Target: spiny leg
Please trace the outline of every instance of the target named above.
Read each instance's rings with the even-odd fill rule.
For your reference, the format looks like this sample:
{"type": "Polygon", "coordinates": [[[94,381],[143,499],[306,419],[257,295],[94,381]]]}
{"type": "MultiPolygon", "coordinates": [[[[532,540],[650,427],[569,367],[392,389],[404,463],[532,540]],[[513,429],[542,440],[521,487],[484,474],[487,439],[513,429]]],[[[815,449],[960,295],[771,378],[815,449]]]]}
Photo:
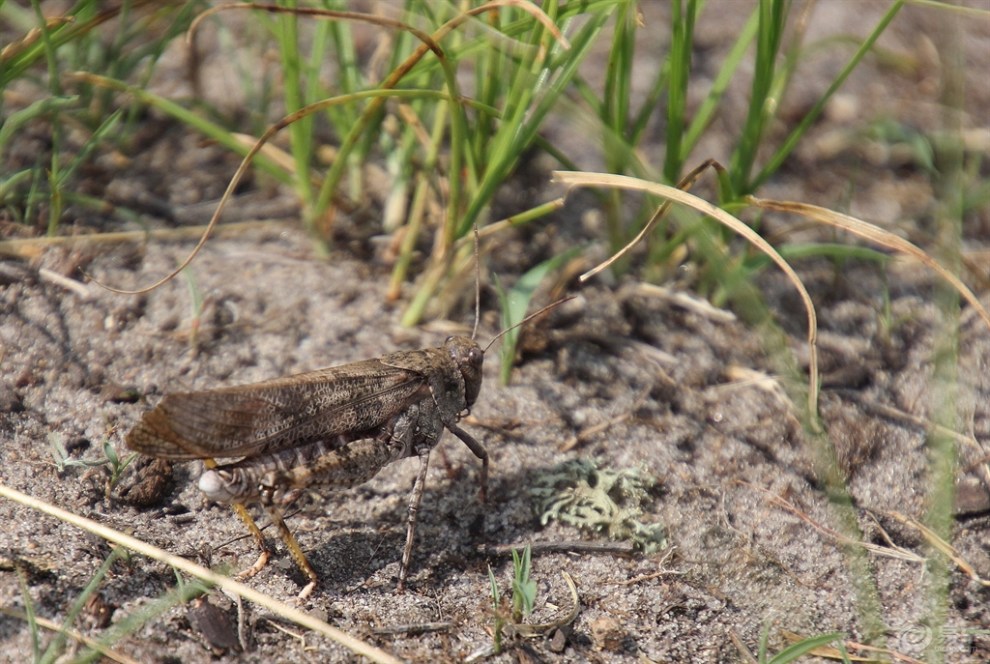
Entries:
{"type": "Polygon", "coordinates": [[[480,496],[482,504],[487,501],[487,493],[489,462],[489,457],[486,449],[469,434],[454,423],[445,423],[445,426],[463,442],[482,463],[479,481],[480,481],[480,496]]]}
{"type": "Polygon", "coordinates": [[[231,506],[235,512],[241,519],[249,529],[260,549],[260,554],[256,562],[246,569],[238,573],[235,578],[238,580],[245,580],[251,578],[261,571],[270,559],[271,552],[265,541],[262,533],[245,506],[241,503],[234,502],[231,506]]]}
{"type": "MultiPolygon", "coordinates": [[[[232,505],[254,532],[256,528],[239,501],[246,498],[257,500],[266,511],[293,559],[309,580],[299,595],[300,600],[307,599],[318,583],[318,576],[306,558],[299,544],[284,522],[281,507],[290,504],[304,488],[313,486],[346,487],[365,481],[406,449],[404,438],[393,443],[393,427],[386,427],[373,439],[353,440],[341,436],[334,446],[322,442],[244,460],[223,466],[210,476],[201,477],[200,487],[207,496],[232,505]]],[[[412,434],[416,417],[402,417],[403,436],[412,434]]],[[[265,563],[259,560],[258,569],[265,563]]]]}
{"type": "MultiPolygon", "coordinates": [[[[270,559],[271,551],[265,542],[263,534],[251,516],[244,504],[238,502],[234,502],[230,504],[236,514],[249,529],[260,550],[259,558],[253,565],[237,574],[235,578],[239,580],[245,580],[251,578],[261,571],[270,559]]],[[[203,465],[211,471],[219,466],[213,458],[206,458],[203,465]]]]}
{"type": "MultiPolygon", "coordinates": [[[[489,456],[486,449],[476,440],[469,434],[454,423],[451,423],[445,426],[453,433],[464,443],[481,462],[481,467],[479,480],[480,484],[480,498],[482,503],[487,502],[487,492],[489,468],[489,456]]],[[[485,518],[486,510],[481,511],[481,523],[483,523],[485,518]]]]}
{"type": "Polygon", "coordinates": [[[397,592],[403,592],[408,574],[414,542],[418,512],[424,491],[429,459],[429,449],[419,455],[420,461],[420,468],[409,500],[407,512],[407,535],[400,566],[399,580],[396,588],[397,592]]]}
{"type": "Polygon", "coordinates": [[[310,581],[297,596],[299,601],[305,600],[317,586],[319,580],[315,571],[308,561],[298,542],[285,523],[279,508],[273,505],[266,505],[265,510],[293,559],[310,581]]]}

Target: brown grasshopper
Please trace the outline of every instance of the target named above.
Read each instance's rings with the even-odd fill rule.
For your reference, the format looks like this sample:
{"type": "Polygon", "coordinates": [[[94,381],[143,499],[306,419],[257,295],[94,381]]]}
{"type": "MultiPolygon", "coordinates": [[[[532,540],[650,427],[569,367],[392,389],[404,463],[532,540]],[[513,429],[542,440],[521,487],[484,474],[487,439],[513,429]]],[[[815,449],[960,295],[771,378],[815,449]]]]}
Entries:
{"type": "MultiPolygon", "coordinates": [[[[306,598],[319,582],[317,575],[284,522],[281,510],[308,488],[347,488],[367,481],[392,461],[417,455],[421,465],[408,504],[406,540],[401,560],[398,589],[404,588],[411,557],[418,510],[422,497],[430,452],[446,428],[459,438],[482,462],[480,478],[482,501],[487,491],[488,457],[485,448],[457,424],[474,404],[480,392],[484,354],[508,329],[504,330],[483,349],[471,338],[450,336],[441,347],[392,353],[377,358],[243,386],[168,395],[125,436],[130,449],[150,456],[181,460],[203,459],[208,469],[199,479],[199,489],[213,500],[230,504],[250,528],[261,549],[259,560],[240,575],[250,578],[265,565],[271,553],[245,507],[246,503],[261,503],[289,551],[309,580],[299,597],[306,598]],[[218,467],[213,457],[240,458],[218,467]]],[[[556,302],[527,317],[519,326],[560,303],[556,302]]]]}

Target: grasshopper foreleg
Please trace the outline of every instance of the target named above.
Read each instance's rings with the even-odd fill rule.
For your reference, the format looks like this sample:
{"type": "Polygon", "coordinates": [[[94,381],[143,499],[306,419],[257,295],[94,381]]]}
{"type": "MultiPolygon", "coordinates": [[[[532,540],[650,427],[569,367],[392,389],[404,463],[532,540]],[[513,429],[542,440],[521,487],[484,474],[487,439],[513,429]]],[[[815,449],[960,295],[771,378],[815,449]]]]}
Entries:
{"type": "Polygon", "coordinates": [[[480,497],[482,502],[486,502],[487,498],[488,471],[489,469],[489,457],[486,449],[476,440],[469,434],[454,423],[444,425],[463,442],[482,463],[479,480],[480,484],[480,497]]]}

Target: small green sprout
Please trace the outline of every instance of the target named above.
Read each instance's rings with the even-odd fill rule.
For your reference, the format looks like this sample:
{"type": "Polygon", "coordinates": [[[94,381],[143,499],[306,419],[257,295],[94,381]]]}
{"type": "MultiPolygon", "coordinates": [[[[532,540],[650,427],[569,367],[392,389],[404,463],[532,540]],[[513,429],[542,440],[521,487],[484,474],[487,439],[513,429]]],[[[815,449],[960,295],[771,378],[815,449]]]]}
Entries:
{"type": "Polygon", "coordinates": [[[492,601],[493,614],[494,618],[493,635],[493,643],[496,655],[501,652],[502,638],[505,620],[503,612],[500,609],[501,598],[497,581],[490,565],[488,565],[488,571],[492,601]]]}
{"type": "MultiPolygon", "coordinates": [[[[513,562],[512,603],[511,621],[515,624],[520,624],[524,617],[532,613],[536,598],[537,584],[530,578],[531,570],[531,550],[528,544],[521,553],[516,550],[512,551],[513,562]]],[[[488,569],[494,617],[493,637],[495,654],[501,652],[503,635],[506,623],[506,615],[501,605],[501,596],[495,575],[489,565],[488,569]]]]}
{"type": "Polygon", "coordinates": [[[127,466],[137,457],[137,453],[131,453],[122,459],[109,438],[105,439],[102,446],[104,457],[96,460],[82,459],[76,459],[71,457],[62,441],[61,435],[57,433],[51,433],[48,439],[57,472],[60,474],[68,468],[95,468],[108,465],[110,472],[110,477],[107,482],[106,491],[108,497],[113,488],[118,482],[127,466]]]}
{"type": "Polygon", "coordinates": [[[523,617],[532,613],[536,597],[537,585],[530,577],[531,567],[531,550],[528,544],[521,554],[516,550],[512,550],[513,566],[512,617],[514,622],[518,623],[522,621],[523,617]]]}

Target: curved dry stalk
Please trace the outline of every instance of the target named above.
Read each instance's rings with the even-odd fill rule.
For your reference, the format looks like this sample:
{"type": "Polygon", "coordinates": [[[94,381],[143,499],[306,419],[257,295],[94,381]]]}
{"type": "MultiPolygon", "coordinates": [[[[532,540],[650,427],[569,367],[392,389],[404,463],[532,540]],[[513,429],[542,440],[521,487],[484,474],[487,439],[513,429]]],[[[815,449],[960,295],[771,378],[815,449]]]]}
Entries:
{"type": "MultiPolygon", "coordinates": [[[[152,291],[173,279],[193,261],[208,240],[226,205],[254,157],[277,132],[300,119],[330,106],[359,99],[365,96],[372,96],[372,110],[384,102],[384,98],[407,71],[400,66],[378,90],[340,96],[310,104],[285,116],[266,130],[245,156],[228,185],[215,211],[198,242],[186,257],[174,270],[148,287],[134,290],[112,288],[94,279],[100,286],[115,293],[133,295],[144,294],[152,291]]],[[[274,13],[287,13],[339,20],[356,21],[407,31],[423,42],[417,52],[421,58],[429,49],[442,59],[444,55],[439,43],[428,34],[408,24],[381,16],[363,13],[307,8],[290,8],[260,3],[234,3],[210,8],[196,17],[187,32],[187,41],[191,39],[202,20],[221,11],[237,9],[259,10],[274,13]]]]}
{"type": "MultiPolygon", "coordinates": [[[[394,87],[428,51],[433,51],[443,61],[445,56],[439,42],[445,36],[472,17],[504,6],[516,7],[533,15],[565,49],[571,45],[545,12],[529,0],[492,0],[482,5],[470,9],[450,20],[430,35],[404,22],[372,14],[309,8],[290,8],[260,3],[235,3],[213,7],[200,14],[192,23],[187,34],[189,39],[205,17],[225,10],[240,9],[260,10],[275,13],[287,13],[339,20],[358,21],[409,32],[421,41],[420,46],[402,63],[390,73],[377,89],[332,98],[313,103],[285,116],[266,131],[245,156],[231,180],[206,228],[196,245],[177,268],[148,287],[134,290],[112,288],[94,279],[96,284],[114,293],[134,295],[148,293],[173,279],[194,260],[210,236],[227,202],[232,195],[254,157],[274,134],[297,120],[330,106],[369,97],[371,102],[362,114],[359,124],[375,113],[387,97],[408,95],[410,91],[394,91],[394,87]]],[[[420,96],[430,94],[457,101],[460,95],[453,88],[448,95],[434,91],[419,91],[420,96]]]]}
{"type": "MultiPolygon", "coordinates": [[[[203,20],[222,11],[241,9],[264,11],[271,13],[280,13],[321,18],[368,23],[382,27],[391,28],[410,32],[422,41],[429,43],[433,42],[429,35],[408,24],[398,20],[379,15],[357,12],[301,7],[289,7],[264,3],[230,3],[210,8],[197,15],[186,32],[186,43],[191,43],[194,34],[203,20]]],[[[434,43],[429,48],[439,51],[439,46],[434,43]]]]}
{"type": "Polygon", "coordinates": [[[638,191],[665,198],[692,208],[714,219],[748,241],[769,257],[785,274],[797,291],[806,309],[808,334],[807,339],[809,348],[808,423],[816,433],[820,430],[817,413],[819,387],[818,374],[817,327],[817,315],[811,298],[800,278],[783,257],[763,238],[740,220],[710,202],[677,188],[636,178],[611,174],[564,171],[554,171],[553,180],[569,186],[596,187],[606,187],[638,191]]]}
{"type": "MultiPolygon", "coordinates": [[[[0,240],[0,256],[9,256],[28,260],[36,258],[51,247],[64,247],[72,249],[106,244],[129,243],[137,243],[153,239],[167,241],[181,241],[201,236],[206,229],[204,225],[170,228],[130,231],[121,231],[68,236],[64,235],[0,240]]],[[[245,231],[260,229],[269,229],[279,222],[268,220],[258,220],[230,223],[213,230],[214,234],[240,235],[245,231]]]]}
{"type": "Polygon", "coordinates": [[[540,7],[530,0],[491,0],[482,5],[465,11],[461,17],[457,17],[449,22],[452,29],[468,18],[502,7],[514,7],[526,12],[543,25],[560,44],[563,49],[570,49],[570,43],[550,18],[540,7]]]}
{"type": "Polygon", "coordinates": [[[764,199],[749,196],[746,200],[753,205],[766,209],[794,213],[824,224],[839,228],[876,244],[913,257],[929,267],[947,282],[973,307],[990,329],[990,313],[981,303],[975,294],[954,274],[921,248],[907,240],[875,225],[847,215],[814,205],[805,203],[764,199]]]}
{"type": "Polygon", "coordinates": [[[302,611],[252,588],[231,578],[217,574],[184,558],[169,553],[152,545],[92,520],[72,513],[0,483],[0,496],[49,515],[104,539],[183,571],[208,583],[253,602],[290,621],[324,635],[355,653],[367,657],[372,661],[390,664],[399,664],[399,660],[385,652],[350,635],[302,611]]]}
{"type": "Polygon", "coordinates": [[[374,90],[338,96],[315,102],[284,116],[261,135],[243,158],[223,194],[212,216],[200,234],[198,242],[180,264],[168,274],[149,286],[134,290],[120,289],[106,285],[90,276],[91,280],[102,288],[118,294],[137,295],[149,293],[173,279],[193,261],[211,236],[218,224],[223,211],[239,185],[255,157],[279,131],[302,118],[326,108],[351,102],[365,97],[378,98],[393,96],[410,96],[410,94],[433,95],[446,98],[445,94],[430,90],[386,90],[374,90]]]}
{"type": "Polygon", "coordinates": [[[857,547],[876,555],[923,565],[927,561],[924,557],[904,548],[895,545],[883,546],[851,537],[820,523],[781,496],[772,494],[764,488],[744,481],[738,481],[741,485],[749,487],[764,494],[770,502],[777,505],[807,523],[819,533],[844,546],[857,547]]]}
{"type": "MultiPolygon", "coordinates": [[[[645,224],[638,234],[623,247],[609,258],[597,266],[579,276],[579,282],[583,283],[590,279],[613,264],[625,255],[656,227],[660,220],[664,218],[672,205],[671,199],[667,199],[656,211],[647,224],[645,224]]],[[[711,167],[718,169],[723,168],[713,159],[708,159],[690,172],[678,182],[677,188],[685,191],[689,190],[694,183],[706,168],[711,167]]]]}
{"type": "MultiPolygon", "coordinates": [[[[383,16],[365,13],[301,7],[292,8],[264,3],[231,3],[213,7],[199,14],[192,22],[187,31],[187,42],[190,42],[200,23],[208,17],[224,11],[237,9],[258,10],[273,13],[284,13],[321,18],[365,22],[381,26],[410,32],[426,43],[432,41],[429,35],[401,21],[383,16]]],[[[547,29],[561,44],[564,48],[569,48],[569,43],[545,12],[529,0],[492,0],[483,5],[467,10],[444,25],[437,34],[441,37],[462,24],[466,19],[501,7],[512,6],[529,13],[547,29]]]]}

